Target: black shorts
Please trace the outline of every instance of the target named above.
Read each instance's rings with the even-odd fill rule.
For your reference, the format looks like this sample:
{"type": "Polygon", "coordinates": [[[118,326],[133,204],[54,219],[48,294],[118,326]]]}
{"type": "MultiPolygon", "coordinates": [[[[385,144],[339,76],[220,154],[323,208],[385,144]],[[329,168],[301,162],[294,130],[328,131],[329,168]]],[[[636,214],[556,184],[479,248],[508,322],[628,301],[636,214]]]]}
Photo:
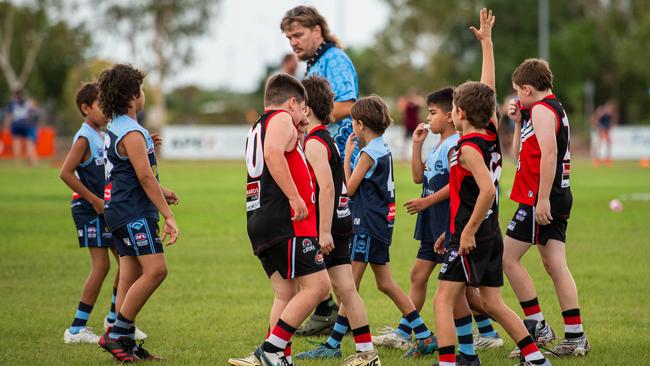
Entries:
{"type": "Polygon", "coordinates": [[[152,254],[163,253],[163,247],[162,242],[159,236],[158,219],[148,218],[141,218],[132,221],[125,225],[119,227],[112,232],[113,240],[120,256],[138,256],[152,254]]]}
{"type": "Polygon", "coordinates": [[[566,232],[568,224],[568,220],[559,218],[554,215],[553,219],[549,225],[538,225],[535,218],[535,206],[520,204],[512,219],[508,225],[506,235],[514,239],[528,243],[545,245],[549,240],[553,239],[565,243],[566,241],[566,232]]]}
{"type": "Polygon", "coordinates": [[[425,241],[421,241],[417,255],[418,259],[429,261],[435,263],[444,263],[446,255],[442,254],[437,254],[434,250],[434,246],[435,242],[425,241]]]}
{"type": "Polygon", "coordinates": [[[442,265],[439,275],[439,280],[443,280],[457,282],[463,282],[474,287],[503,287],[503,270],[502,266],[503,242],[500,231],[494,238],[488,240],[476,242],[476,248],[466,255],[460,256],[458,253],[459,243],[451,242],[445,261],[442,265]]]}
{"type": "Polygon", "coordinates": [[[99,215],[92,217],[82,217],[73,213],[73,217],[77,230],[77,234],[79,242],[79,246],[82,248],[89,247],[108,248],[113,247],[112,235],[107,228],[103,215],[99,215]]]}
{"type": "Polygon", "coordinates": [[[351,246],[351,260],[354,261],[375,264],[384,265],[390,261],[390,257],[389,250],[390,244],[377,239],[367,234],[362,233],[358,233],[353,235],[351,246]]]}
{"type": "Polygon", "coordinates": [[[294,237],[289,239],[285,239],[275,244],[257,255],[269,279],[273,273],[278,272],[285,279],[290,279],[311,274],[325,269],[325,261],[316,237],[294,237]]]}
{"type": "Polygon", "coordinates": [[[325,261],[326,268],[331,268],[340,265],[347,264],[351,263],[350,253],[351,239],[351,235],[339,235],[333,234],[334,244],[335,247],[334,250],[324,257],[325,261]]]}

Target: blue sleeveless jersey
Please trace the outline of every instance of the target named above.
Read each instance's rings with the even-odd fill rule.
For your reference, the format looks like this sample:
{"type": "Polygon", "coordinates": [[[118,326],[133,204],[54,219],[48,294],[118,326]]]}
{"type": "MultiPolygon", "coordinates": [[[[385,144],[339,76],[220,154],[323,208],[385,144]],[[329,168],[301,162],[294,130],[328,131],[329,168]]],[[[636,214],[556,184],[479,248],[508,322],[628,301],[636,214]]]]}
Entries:
{"type": "Polygon", "coordinates": [[[135,171],[128,158],[119,155],[117,147],[122,138],[131,131],[139,131],[145,139],[149,162],[154,174],[158,180],[157,164],[154,152],[154,145],[148,131],[127,115],[121,115],[114,118],[107,127],[104,143],[106,150],[106,186],[104,191],[105,209],[104,217],[111,231],[139,218],[152,218],[158,221],[159,215],[158,210],[148,197],[140,184],[135,171]]]}
{"type": "Polygon", "coordinates": [[[389,245],[392,239],[395,216],[395,190],[394,185],[392,155],[388,145],[381,135],[371,141],[368,145],[361,149],[361,154],[366,153],[373,159],[374,163],[368,171],[362,181],[353,198],[353,225],[354,233],[365,233],[389,245]]]}
{"type": "MultiPolygon", "coordinates": [[[[88,144],[90,153],[90,157],[79,165],[76,169],[75,173],[83,185],[99,198],[103,198],[103,193],[105,181],[104,156],[104,149],[103,134],[85,123],[83,123],[80,129],[75,135],[73,139],[73,145],[80,138],[85,138],[88,144]]],[[[71,208],[74,215],[82,217],[93,217],[97,215],[91,204],[75,192],[72,196],[71,208]]]]}
{"type": "MultiPolygon", "coordinates": [[[[433,194],[444,187],[449,183],[449,151],[454,149],[459,139],[459,135],[455,133],[448,137],[431,150],[426,160],[423,174],[422,189],[422,198],[433,194]]],[[[431,206],[424,210],[418,213],[415,229],[414,239],[429,242],[434,242],[449,226],[449,200],[447,199],[431,206]]],[[[449,240],[449,234],[445,237],[449,240]]]]}

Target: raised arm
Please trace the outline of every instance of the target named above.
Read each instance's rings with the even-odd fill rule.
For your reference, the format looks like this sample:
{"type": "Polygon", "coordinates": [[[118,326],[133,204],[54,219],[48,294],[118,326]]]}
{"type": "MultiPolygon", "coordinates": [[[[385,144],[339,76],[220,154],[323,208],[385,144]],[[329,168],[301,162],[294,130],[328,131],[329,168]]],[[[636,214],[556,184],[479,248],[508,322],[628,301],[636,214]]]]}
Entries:
{"type": "MultiPolygon", "coordinates": [[[[495,65],[494,54],[492,39],[492,29],[494,25],[496,17],[493,15],[492,11],[485,8],[482,8],[479,15],[480,24],[480,28],[477,29],[471,25],[470,29],[481,44],[482,52],[482,63],[481,82],[491,87],[496,91],[495,65]]],[[[492,120],[498,125],[499,122],[496,117],[496,109],[492,118],[492,120]]]]}

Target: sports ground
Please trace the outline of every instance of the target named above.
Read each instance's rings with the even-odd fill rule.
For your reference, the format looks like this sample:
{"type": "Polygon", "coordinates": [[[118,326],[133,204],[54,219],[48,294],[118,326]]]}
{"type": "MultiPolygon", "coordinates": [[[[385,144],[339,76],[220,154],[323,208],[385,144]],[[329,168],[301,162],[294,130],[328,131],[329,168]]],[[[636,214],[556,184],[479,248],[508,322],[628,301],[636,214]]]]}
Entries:
{"type": "MultiPolygon", "coordinates": [[[[169,275],[138,317],[138,325],[148,333],[147,349],[166,358],[166,365],[225,365],[228,357],[246,355],[266,334],[272,291],[258,260],[253,256],[247,236],[244,205],[245,169],[242,163],[195,163],[163,161],[160,165],[161,184],[176,191],[182,201],[174,210],[182,234],[176,245],[166,248],[169,275]]],[[[63,332],[71,321],[83,282],[89,271],[90,261],[85,249],[79,249],[69,209],[70,191],[58,178],[58,167],[18,168],[11,162],[0,162],[0,230],[5,236],[0,248],[0,364],[81,365],[114,364],[110,356],[93,345],[63,345],[63,332]]],[[[650,170],[641,168],[634,162],[615,163],[613,167],[594,168],[585,160],[572,162],[572,185],[574,204],[568,231],[567,256],[580,293],[580,308],[592,349],[585,359],[552,360],[554,365],[650,365],[650,317],[649,263],[650,227],[650,170]],[[622,198],[624,211],[616,213],[609,210],[608,203],[612,198],[622,198]]],[[[402,207],[397,213],[396,227],[391,250],[391,263],[396,279],[405,290],[409,287],[409,272],[419,244],[411,239],[416,216],[409,216],[402,207]]],[[[387,325],[395,326],[401,315],[390,300],[375,288],[372,273],[368,270],[360,291],[366,305],[372,330],[387,325]]],[[[562,320],[551,282],[545,271],[534,248],[524,260],[536,283],[542,308],[551,325],[561,334],[562,320]]],[[[408,165],[397,164],[395,174],[397,205],[419,195],[419,186],[412,183],[408,165]]],[[[500,212],[502,230],[507,224],[516,206],[506,197],[512,183],[513,165],[505,162],[501,181],[500,212]]],[[[98,332],[110,304],[113,266],[88,323],[98,332]]],[[[507,338],[505,348],[479,352],[483,365],[511,365],[516,362],[506,357],[515,344],[507,338]]],[[[382,365],[430,365],[436,358],[414,361],[400,360],[401,351],[380,349],[382,365]]],[[[422,313],[427,324],[434,324],[431,299],[437,283],[433,278],[429,285],[429,297],[422,313]]],[[[520,309],[507,283],[502,292],[508,304],[520,314],[520,309]]],[[[305,338],[295,337],[294,354],[312,347],[305,338]]],[[[340,361],[297,361],[301,365],[339,365],[340,361]]],[[[352,341],[346,337],[342,353],[349,354],[355,350],[352,341]]]]}

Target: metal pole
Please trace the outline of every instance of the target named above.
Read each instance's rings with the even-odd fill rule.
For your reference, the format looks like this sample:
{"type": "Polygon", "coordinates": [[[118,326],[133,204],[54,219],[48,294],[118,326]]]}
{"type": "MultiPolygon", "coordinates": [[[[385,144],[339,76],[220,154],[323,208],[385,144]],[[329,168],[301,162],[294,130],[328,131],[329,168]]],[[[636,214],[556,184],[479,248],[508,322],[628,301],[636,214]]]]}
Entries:
{"type": "Polygon", "coordinates": [[[550,62],[549,39],[549,0],[538,0],[538,37],[539,57],[544,59],[550,62]]]}

